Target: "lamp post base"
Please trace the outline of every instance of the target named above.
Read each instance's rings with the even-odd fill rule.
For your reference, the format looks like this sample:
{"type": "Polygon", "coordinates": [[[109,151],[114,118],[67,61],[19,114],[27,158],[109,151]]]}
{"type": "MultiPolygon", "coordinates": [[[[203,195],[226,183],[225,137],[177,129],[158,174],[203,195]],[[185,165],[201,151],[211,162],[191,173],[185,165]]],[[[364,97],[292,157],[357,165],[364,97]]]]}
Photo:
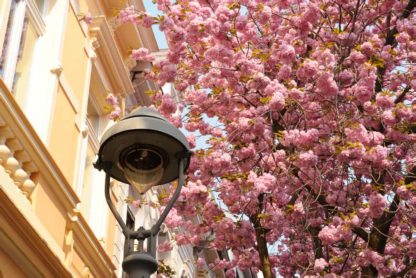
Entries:
{"type": "Polygon", "coordinates": [[[122,264],[123,270],[127,273],[129,278],[149,278],[151,274],[157,271],[158,266],[158,262],[151,255],[147,253],[138,252],[134,252],[127,255],[124,259],[122,264]]]}

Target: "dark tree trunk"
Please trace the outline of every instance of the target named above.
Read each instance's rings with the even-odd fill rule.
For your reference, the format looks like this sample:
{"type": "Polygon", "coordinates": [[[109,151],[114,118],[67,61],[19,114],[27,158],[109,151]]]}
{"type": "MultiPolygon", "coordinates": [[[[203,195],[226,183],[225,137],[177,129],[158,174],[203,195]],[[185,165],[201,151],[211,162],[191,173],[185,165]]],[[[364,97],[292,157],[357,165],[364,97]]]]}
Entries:
{"type": "Polygon", "coordinates": [[[267,242],[265,237],[266,233],[263,227],[262,228],[258,220],[256,220],[254,224],[257,243],[256,248],[259,254],[260,262],[261,265],[260,268],[262,270],[264,278],[273,278],[269,255],[267,247],[267,242]]]}
{"type": "Polygon", "coordinates": [[[273,278],[272,271],[272,267],[270,263],[270,259],[268,250],[266,237],[267,231],[260,223],[261,218],[259,217],[261,212],[262,212],[263,208],[264,195],[260,194],[258,198],[259,200],[259,208],[256,214],[250,216],[250,220],[255,230],[256,240],[257,244],[256,249],[259,255],[260,263],[260,268],[263,273],[264,278],[273,278]]]}

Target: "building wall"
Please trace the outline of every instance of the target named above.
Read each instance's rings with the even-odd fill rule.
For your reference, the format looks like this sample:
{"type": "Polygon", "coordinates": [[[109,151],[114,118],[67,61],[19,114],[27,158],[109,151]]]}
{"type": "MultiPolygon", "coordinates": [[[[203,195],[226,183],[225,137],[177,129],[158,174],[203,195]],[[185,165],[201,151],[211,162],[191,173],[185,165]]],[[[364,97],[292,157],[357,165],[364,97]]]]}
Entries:
{"type": "MultiPolygon", "coordinates": [[[[121,277],[124,238],[118,225],[109,211],[104,198],[104,175],[91,167],[102,134],[113,122],[106,117],[105,100],[107,93],[117,94],[122,104],[128,96],[134,105],[151,103],[149,98],[131,82],[131,72],[138,66],[129,57],[129,50],[145,46],[157,52],[157,45],[150,29],[138,28],[132,24],[120,25],[114,20],[114,10],[127,4],[117,0],[0,0],[0,236],[0,277],[121,277]],[[82,19],[82,13],[91,12],[95,18],[89,26],[82,19]]],[[[192,251],[176,247],[168,256],[160,254],[177,272],[177,276],[194,273],[192,251]]],[[[113,202],[123,217],[127,216],[127,206],[125,200],[129,194],[128,186],[114,181],[111,194],[113,202]]],[[[136,210],[136,226],[152,223],[158,216],[158,211],[136,210]]],[[[144,9],[141,1],[137,0],[132,3],[139,9],[144,9]]],[[[153,89],[155,84],[145,83],[153,89]]]]}

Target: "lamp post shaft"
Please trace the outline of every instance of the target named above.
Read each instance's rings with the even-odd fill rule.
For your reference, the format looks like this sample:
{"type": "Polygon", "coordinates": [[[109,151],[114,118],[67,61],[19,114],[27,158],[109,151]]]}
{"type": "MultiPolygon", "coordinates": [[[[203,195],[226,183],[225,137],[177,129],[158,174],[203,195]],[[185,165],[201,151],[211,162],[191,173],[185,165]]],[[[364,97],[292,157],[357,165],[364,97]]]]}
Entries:
{"type": "Polygon", "coordinates": [[[131,278],[150,278],[151,274],[146,271],[145,271],[139,267],[136,269],[134,269],[129,272],[128,277],[131,278]]]}

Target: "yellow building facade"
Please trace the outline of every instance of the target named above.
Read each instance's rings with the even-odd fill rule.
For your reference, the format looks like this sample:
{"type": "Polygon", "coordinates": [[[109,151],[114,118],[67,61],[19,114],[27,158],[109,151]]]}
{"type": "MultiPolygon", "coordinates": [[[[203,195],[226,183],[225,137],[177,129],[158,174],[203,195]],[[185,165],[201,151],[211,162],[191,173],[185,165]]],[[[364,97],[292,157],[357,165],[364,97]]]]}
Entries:
{"type": "MultiPolygon", "coordinates": [[[[157,45],[152,31],[139,28],[131,24],[119,25],[113,16],[126,4],[118,0],[0,0],[0,224],[0,277],[122,277],[120,266],[123,255],[123,237],[113,216],[109,213],[104,196],[104,176],[92,168],[101,135],[112,122],[108,119],[105,98],[109,92],[118,96],[122,108],[126,105],[149,104],[150,100],[143,92],[144,88],[153,89],[153,84],[132,79],[132,69],[148,66],[138,65],[129,58],[130,50],[144,46],[157,52],[157,45]],[[82,16],[89,12],[93,15],[92,23],[86,24],[82,16]]],[[[122,215],[128,215],[128,210],[125,200],[129,193],[126,185],[114,184],[111,191],[113,201],[122,215]]],[[[177,277],[192,277],[192,264],[179,259],[177,277]]],[[[137,10],[144,10],[143,3],[139,0],[131,2],[137,10]]]]}

